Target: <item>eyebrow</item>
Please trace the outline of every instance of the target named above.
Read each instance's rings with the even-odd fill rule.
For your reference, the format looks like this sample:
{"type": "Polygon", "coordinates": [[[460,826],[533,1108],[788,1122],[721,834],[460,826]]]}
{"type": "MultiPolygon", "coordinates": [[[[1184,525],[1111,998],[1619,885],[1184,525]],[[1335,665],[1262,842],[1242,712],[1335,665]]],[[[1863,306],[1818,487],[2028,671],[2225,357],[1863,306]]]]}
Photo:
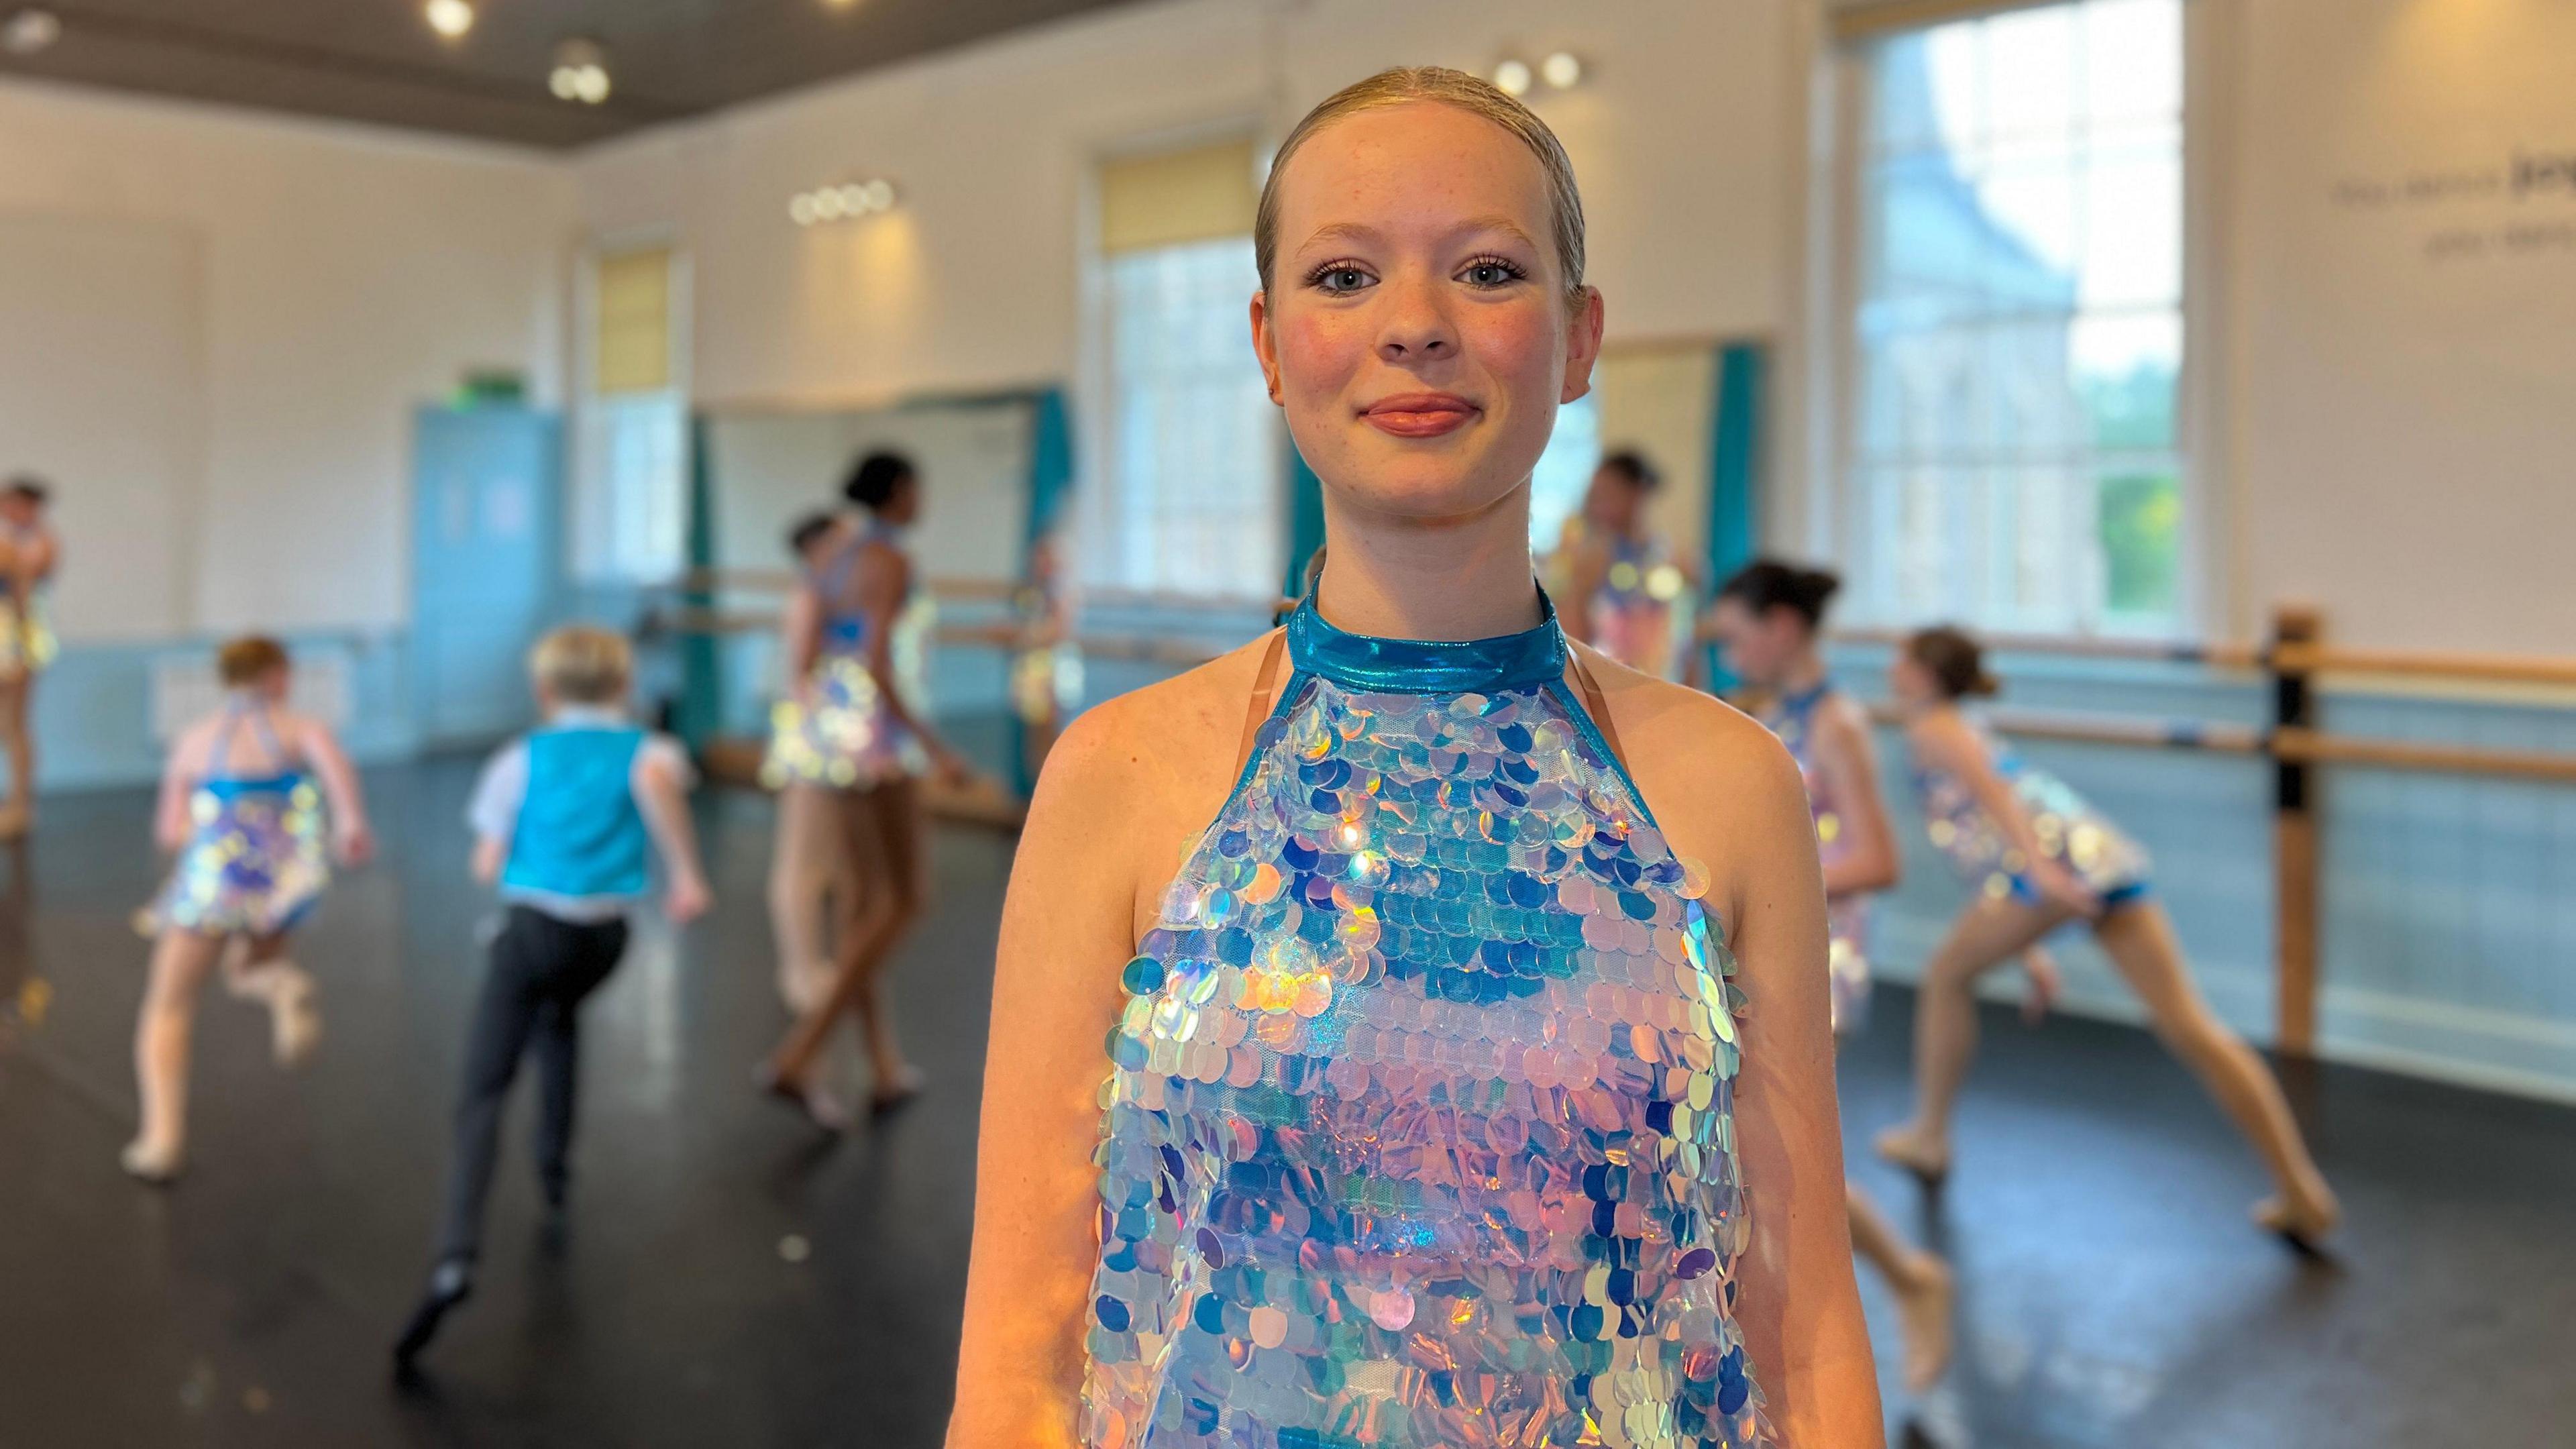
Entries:
{"type": "MultiPolygon", "coordinates": [[[[1450,229],[1448,237],[1455,238],[1486,231],[1500,232],[1535,251],[1539,244],[1511,218],[1496,214],[1467,219],[1450,229]]],[[[1384,234],[1377,229],[1360,223],[1340,222],[1318,227],[1307,239],[1305,246],[1328,240],[1346,240],[1361,243],[1384,241],[1384,234]]]]}

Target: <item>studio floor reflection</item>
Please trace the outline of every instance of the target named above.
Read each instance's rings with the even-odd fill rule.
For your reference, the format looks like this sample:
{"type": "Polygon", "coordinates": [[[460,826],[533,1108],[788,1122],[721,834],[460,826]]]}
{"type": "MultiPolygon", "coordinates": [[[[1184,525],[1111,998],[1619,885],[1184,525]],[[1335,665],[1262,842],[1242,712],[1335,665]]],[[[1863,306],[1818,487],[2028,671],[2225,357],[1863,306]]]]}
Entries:
{"type": "MultiPolygon", "coordinates": [[[[459,809],[472,765],[460,759],[374,773],[387,859],[336,888],[297,952],[324,984],[328,1038],[309,1072],[285,1077],[269,1066],[265,1019],[213,992],[200,1016],[192,1175],[169,1194],[136,1188],[114,1163],[134,1111],[127,1047],[145,954],[127,919],[154,883],[140,793],[49,800],[37,841],[0,857],[0,1445],[936,1445],[945,1416],[965,1255],[989,955],[1009,843],[979,830],[942,834],[936,912],[900,965],[897,997],[933,1089],[903,1114],[824,1144],[749,1090],[749,1067],[780,1029],[762,895],[770,814],[756,797],[716,796],[703,809],[721,905],[682,942],[654,926],[593,1011],[572,1232],[558,1253],[542,1243],[516,1121],[483,1282],[410,1390],[390,1382],[384,1350],[422,1274],[484,901],[465,881],[459,809]]],[[[2333,1263],[2302,1262],[2245,1224],[2258,1171],[2180,1070],[2138,1032],[2062,1019],[2035,1033],[1996,1015],[1961,1114],[1959,1170],[1931,1201],[1858,1149],[1903,1107],[1908,997],[1883,988],[1871,1031],[1845,1049],[1845,1108],[1855,1174],[1900,1220],[1955,1257],[1961,1280],[1960,1357],[1948,1383],[1922,1402],[1889,1401],[1917,1443],[2047,1449],[2558,1443],[2576,1416],[2576,1383],[2562,1370],[2576,1339],[2576,1112],[2352,1070],[2324,1069],[2293,1090],[2351,1215],[2333,1263]]],[[[1874,1323],[1889,1304],[1865,1277],[1874,1323]]]]}

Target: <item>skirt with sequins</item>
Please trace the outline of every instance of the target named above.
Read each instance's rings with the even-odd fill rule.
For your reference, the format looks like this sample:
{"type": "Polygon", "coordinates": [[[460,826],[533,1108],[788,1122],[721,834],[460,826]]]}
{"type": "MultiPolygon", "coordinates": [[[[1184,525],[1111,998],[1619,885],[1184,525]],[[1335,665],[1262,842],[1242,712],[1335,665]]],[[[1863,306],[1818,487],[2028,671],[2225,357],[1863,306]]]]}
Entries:
{"type": "Polygon", "coordinates": [[[838,789],[866,789],[892,779],[924,773],[927,761],[919,742],[892,719],[877,681],[862,658],[854,654],[829,654],[817,662],[802,698],[781,699],[772,708],[770,745],[760,773],[764,785],[773,789],[799,784],[838,789]]]}
{"type": "Polygon", "coordinates": [[[192,802],[197,824],[165,887],[136,923],[148,935],[174,928],[216,934],[273,935],[293,927],[319,899],[330,877],[324,822],[318,794],[311,781],[295,779],[264,788],[232,789],[219,785],[202,788],[192,802]]]}
{"type": "Polygon", "coordinates": [[[1871,995],[1871,973],[1865,945],[1865,902],[1854,900],[1828,903],[1829,956],[1828,961],[1832,1031],[1838,1036],[1853,1036],[1865,1026],[1871,995]]]}
{"type": "Polygon", "coordinates": [[[15,601],[0,598],[0,682],[13,681],[45,669],[59,653],[58,643],[45,618],[41,604],[22,609],[15,601]]]}

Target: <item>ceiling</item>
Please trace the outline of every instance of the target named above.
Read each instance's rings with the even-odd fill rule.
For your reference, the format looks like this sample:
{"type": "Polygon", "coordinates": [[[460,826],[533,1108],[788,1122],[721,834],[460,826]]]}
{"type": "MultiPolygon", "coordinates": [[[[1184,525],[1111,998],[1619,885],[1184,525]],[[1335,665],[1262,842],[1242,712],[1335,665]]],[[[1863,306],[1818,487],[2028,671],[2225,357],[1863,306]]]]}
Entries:
{"type": "MultiPolygon", "coordinates": [[[[143,92],[556,147],[574,146],[786,89],[897,62],[1038,23],[1122,4],[1131,0],[473,0],[476,22],[461,39],[442,38],[424,20],[423,0],[27,0],[61,17],[60,39],[31,57],[0,53],[0,75],[22,75],[143,92]],[[547,88],[555,44],[578,35],[603,45],[614,86],[605,105],[558,101],[547,88]]],[[[23,0],[0,0],[0,15],[20,10],[23,0]]]]}

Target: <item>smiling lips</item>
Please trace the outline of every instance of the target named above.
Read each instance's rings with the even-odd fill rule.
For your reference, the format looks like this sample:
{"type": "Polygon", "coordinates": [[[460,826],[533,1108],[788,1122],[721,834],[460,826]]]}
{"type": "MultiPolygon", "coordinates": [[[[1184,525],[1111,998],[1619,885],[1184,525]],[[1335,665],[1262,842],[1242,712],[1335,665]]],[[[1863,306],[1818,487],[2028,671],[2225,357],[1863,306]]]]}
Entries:
{"type": "Polygon", "coordinates": [[[1451,394],[1430,392],[1397,395],[1384,398],[1369,407],[1362,415],[1367,422],[1383,432],[1400,437],[1428,438],[1450,433],[1471,420],[1479,410],[1464,399],[1451,394]]]}

